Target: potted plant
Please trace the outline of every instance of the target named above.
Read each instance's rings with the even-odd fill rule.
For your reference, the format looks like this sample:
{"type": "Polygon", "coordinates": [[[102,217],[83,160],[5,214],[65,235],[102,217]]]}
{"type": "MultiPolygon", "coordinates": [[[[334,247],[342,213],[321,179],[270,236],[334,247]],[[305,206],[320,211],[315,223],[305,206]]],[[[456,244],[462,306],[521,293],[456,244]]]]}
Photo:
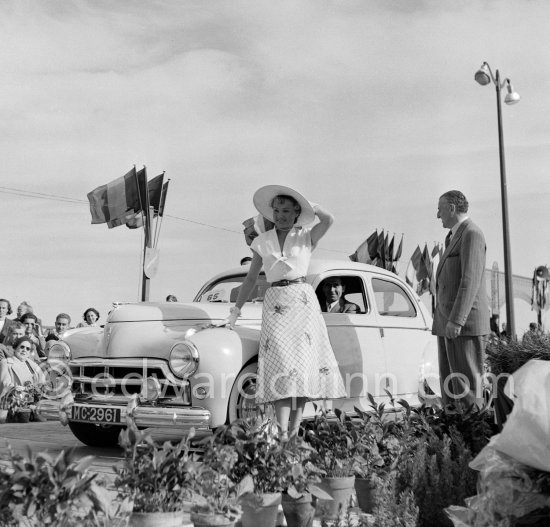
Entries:
{"type": "Polygon", "coordinates": [[[261,525],[266,527],[275,526],[286,474],[286,459],[283,447],[277,434],[273,432],[272,422],[258,419],[236,420],[230,424],[219,428],[211,439],[211,448],[233,447],[236,457],[235,462],[227,474],[230,480],[239,487],[241,494],[239,501],[242,508],[241,527],[254,527],[261,525]]]}
{"type": "Polygon", "coordinates": [[[119,442],[124,451],[124,459],[114,467],[116,475],[115,483],[119,498],[129,500],[133,505],[130,521],[130,525],[141,527],[157,525],[171,527],[182,526],[185,519],[189,519],[189,514],[191,491],[188,467],[191,462],[190,453],[190,441],[194,434],[193,430],[177,444],[167,442],[157,446],[148,432],[138,430],[134,423],[130,421],[127,428],[121,431],[119,442]]]}
{"type": "Polygon", "coordinates": [[[241,494],[252,489],[248,479],[241,485],[235,484],[229,476],[235,464],[237,457],[233,447],[228,445],[215,445],[211,437],[203,441],[204,451],[202,460],[192,459],[188,466],[190,477],[190,483],[192,503],[191,508],[191,520],[196,527],[219,526],[232,527],[240,516],[241,510],[238,504],[238,499],[241,494]]]}
{"type": "Polygon", "coordinates": [[[31,453],[30,449],[26,455],[16,453],[8,446],[7,463],[3,464],[0,470],[0,525],[43,526],[68,526],[77,525],[87,527],[106,525],[117,527],[127,518],[116,518],[111,510],[111,498],[104,487],[96,482],[97,474],[90,473],[88,469],[93,461],[94,456],[88,456],[78,459],[74,449],[62,451],[54,457],[45,452],[31,453]]]}
{"type": "Polygon", "coordinates": [[[301,439],[297,439],[288,443],[285,449],[286,461],[285,489],[282,495],[282,507],[288,527],[311,527],[315,513],[314,498],[318,499],[331,500],[331,496],[319,486],[324,472],[311,461],[315,452],[309,444],[301,439]]]}
{"type": "Polygon", "coordinates": [[[324,474],[320,487],[332,496],[332,501],[321,499],[318,503],[318,509],[329,520],[337,519],[340,508],[347,509],[354,487],[355,478],[354,474],[355,458],[358,446],[358,430],[349,417],[338,409],[334,410],[334,416],[330,416],[322,409],[315,414],[313,419],[304,425],[305,440],[309,443],[315,452],[312,461],[324,474]]]}

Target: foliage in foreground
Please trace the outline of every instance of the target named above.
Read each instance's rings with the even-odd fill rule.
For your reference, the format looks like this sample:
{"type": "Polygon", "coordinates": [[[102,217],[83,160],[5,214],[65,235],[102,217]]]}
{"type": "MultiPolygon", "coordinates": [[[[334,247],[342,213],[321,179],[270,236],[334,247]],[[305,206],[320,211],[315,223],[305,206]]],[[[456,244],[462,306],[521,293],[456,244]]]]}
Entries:
{"type": "Polygon", "coordinates": [[[44,452],[33,454],[29,448],[26,456],[14,452],[10,447],[8,451],[9,466],[0,470],[0,525],[7,527],[17,526],[22,527],[71,527],[77,525],[87,527],[114,524],[110,522],[110,500],[104,488],[95,482],[97,474],[92,474],[87,471],[95,457],[89,456],[77,460],[74,449],[60,452],[55,458],[44,452]]]}

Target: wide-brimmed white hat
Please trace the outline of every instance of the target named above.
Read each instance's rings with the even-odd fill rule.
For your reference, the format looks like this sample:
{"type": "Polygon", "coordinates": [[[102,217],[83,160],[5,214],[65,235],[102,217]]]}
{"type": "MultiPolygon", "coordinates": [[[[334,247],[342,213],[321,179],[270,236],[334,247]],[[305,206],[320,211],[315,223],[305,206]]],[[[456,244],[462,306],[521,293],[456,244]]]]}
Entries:
{"type": "Polygon", "coordinates": [[[253,197],[253,203],[256,208],[264,217],[273,222],[274,221],[273,214],[272,202],[275,197],[280,195],[289,196],[296,200],[301,208],[301,212],[296,222],[295,226],[302,226],[307,225],[313,222],[315,218],[315,213],[309,201],[298,192],[288,187],[277,185],[267,185],[257,190],[253,197]]]}

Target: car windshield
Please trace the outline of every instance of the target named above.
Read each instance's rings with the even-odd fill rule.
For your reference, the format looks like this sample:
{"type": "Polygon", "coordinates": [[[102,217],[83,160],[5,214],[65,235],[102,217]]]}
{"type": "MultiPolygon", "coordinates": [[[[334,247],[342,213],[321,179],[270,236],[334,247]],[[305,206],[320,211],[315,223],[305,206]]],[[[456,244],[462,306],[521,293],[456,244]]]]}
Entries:
{"type": "MultiPolygon", "coordinates": [[[[223,278],[206,286],[205,289],[200,292],[195,301],[200,302],[209,302],[234,303],[237,299],[240,288],[245,278],[245,275],[236,275],[223,278]]],[[[257,282],[247,300],[249,302],[262,302],[264,297],[265,292],[269,286],[263,273],[259,275],[257,282]]]]}

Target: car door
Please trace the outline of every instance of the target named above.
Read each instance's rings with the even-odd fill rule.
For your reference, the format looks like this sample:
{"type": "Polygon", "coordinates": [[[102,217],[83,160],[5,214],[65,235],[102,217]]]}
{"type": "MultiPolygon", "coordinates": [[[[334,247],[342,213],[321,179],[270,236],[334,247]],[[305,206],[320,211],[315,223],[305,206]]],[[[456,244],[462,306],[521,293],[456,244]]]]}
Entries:
{"type": "Polygon", "coordinates": [[[416,298],[412,296],[405,285],[398,278],[380,274],[371,276],[370,285],[372,293],[374,311],[380,328],[382,344],[384,349],[388,369],[387,388],[392,394],[415,402],[418,394],[420,371],[425,351],[431,337],[431,330],[424,316],[416,298]]]}
{"type": "Polygon", "coordinates": [[[376,312],[371,309],[366,290],[366,284],[363,278],[363,273],[348,271],[332,271],[319,277],[314,286],[319,297],[319,288],[323,280],[330,277],[339,276],[351,287],[346,293],[346,300],[359,306],[359,313],[323,313],[330,341],[335,354],[349,399],[333,401],[333,408],[337,407],[345,411],[353,411],[354,405],[367,410],[370,404],[367,397],[368,392],[378,398],[384,395],[384,376],[387,370],[387,366],[376,312]]]}

